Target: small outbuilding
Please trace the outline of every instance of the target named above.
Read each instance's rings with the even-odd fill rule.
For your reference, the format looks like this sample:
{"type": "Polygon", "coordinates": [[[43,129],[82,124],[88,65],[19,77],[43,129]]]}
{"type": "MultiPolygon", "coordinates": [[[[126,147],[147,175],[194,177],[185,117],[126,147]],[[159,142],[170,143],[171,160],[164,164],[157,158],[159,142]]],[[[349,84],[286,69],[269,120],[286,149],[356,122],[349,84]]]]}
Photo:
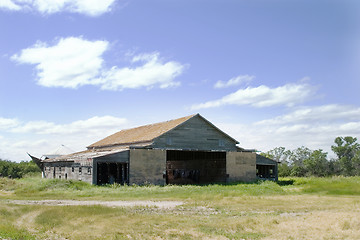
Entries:
{"type": "Polygon", "coordinates": [[[195,184],[226,183],[242,181],[250,182],[259,178],[277,180],[277,162],[259,155],[252,151],[248,151],[237,146],[238,142],[199,114],[195,114],[177,119],[120,131],[88,146],[86,151],[79,152],[67,155],[42,160],[32,157],[42,168],[44,178],[55,178],[80,180],[99,185],[116,183],[123,184],[143,184],[147,183],[160,185],[171,184],[195,184]]]}

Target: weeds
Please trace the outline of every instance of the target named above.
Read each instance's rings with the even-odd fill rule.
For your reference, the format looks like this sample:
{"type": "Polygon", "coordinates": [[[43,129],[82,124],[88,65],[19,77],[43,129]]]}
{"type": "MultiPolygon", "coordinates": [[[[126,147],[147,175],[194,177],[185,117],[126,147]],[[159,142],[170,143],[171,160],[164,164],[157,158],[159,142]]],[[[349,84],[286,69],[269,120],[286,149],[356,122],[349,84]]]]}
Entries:
{"type": "Polygon", "coordinates": [[[222,184],[213,184],[201,186],[195,185],[177,185],[157,186],[153,185],[137,186],[131,186],[115,184],[100,186],[96,186],[80,181],[52,179],[42,179],[38,177],[30,177],[18,180],[14,180],[5,178],[0,178],[0,190],[7,191],[14,191],[15,194],[6,195],[4,194],[0,196],[4,198],[58,199],[81,199],[85,197],[94,200],[110,200],[114,199],[131,200],[135,199],[138,200],[189,200],[194,199],[204,201],[220,199],[226,197],[279,195],[304,193],[334,195],[360,195],[360,177],[344,177],[322,178],[281,178],[279,182],[265,181],[259,181],[254,183],[248,184],[243,183],[226,185],[222,184]]]}
{"type": "Polygon", "coordinates": [[[333,176],[335,177],[321,178],[316,177],[300,178],[296,178],[292,179],[294,186],[298,186],[302,188],[302,192],[307,193],[311,193],[331,195],[360,195],[360,177],[351,177],[333,176]]]}
{"type": "Polygon", "coordinates": [[[280,179],[279,183],[268,181],[261,181],[249,184],[214,184],[202,186],[190,185],[179,186],[175,185],[161,186],[148,185],[144,186],[125,186],[119,185],[93,186],[84,182],[60,180],[49,180],[36,177],[31,177],[17,180],[0,179],[1,190],[10,192],[0,195],[0,238],[9,239],[130,239],[263,239],[309,239],[313,238],[324,239],[360,239],[359,209],[360,177],[310,178],[302,178],[280,179]],[[9,203],[7,199],[26,199],[127,200],[175,200],[185,202],[182,206],[172,209],[159,209],[151,207],[140,207],[70,206],[22,206],[9,203]]]}
{"type": "Polygon", "coordinates": [[[13,239],[30,240],[34,240],[37,238],[27,231],[27,230],[15,227],[13,225],[9,224],[0,224],[0,238],[3,239],[13,239]]]}

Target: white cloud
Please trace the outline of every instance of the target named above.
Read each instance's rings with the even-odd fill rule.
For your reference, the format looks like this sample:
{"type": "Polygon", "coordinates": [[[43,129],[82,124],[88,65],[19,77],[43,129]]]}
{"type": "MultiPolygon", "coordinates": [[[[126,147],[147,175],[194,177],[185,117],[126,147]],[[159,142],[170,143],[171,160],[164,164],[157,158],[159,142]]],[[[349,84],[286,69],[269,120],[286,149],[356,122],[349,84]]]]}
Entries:
{"type": "Polygon", "coordinates": [[[304,83],[290,83],[276,88],[271,88],[267,86],[263,85],[256,87],[249,87],[245,89],[240,89],[235,92],[225,96],[220,99],[207,102],[193,105],[190,109],[194,110],[217,107],[228,105],[250,105],[256,107],[267,107],[279,105],[293,106],[297,104],[301,103],[307,100],[314,95],[316,88],[308,84],[304,83]]]}
{"type": "Polygon", "coordinates": [[[351,132],[359,132],[360,126],[360,121],[356,122],[352,122],[346,123],[341,125],[340,128],[341,130],[346,131],[350,133],[349,135],[351,135],[351,132]]]}
{"type": "Polygon", "coordinates": [[[32,121],[22,125],[18,126],[14,128],[10,129],[9,128],[10,132],[19,133],[35,133],[39,134],[40,133],[44,133],[47,129],[51,129],[57,126],[53,123],[44,121],[32,121]]]}
{"type": "Polygon", "coordinates": [[[9,10],[16,11],[21,9],[21,7],[13,2],[14,1],[8,0],[1,0],[0,3],[0,10],[1,8],[9,10]]]}
{"type": "Polygon", "coordinates": [[[4,140],[0,142],[0,159],[4,159],[18,162],[24,160],[29,161],[30,157],[26,153],[30,151],[31,154],[35,154],[36,156],[41,157],[45,153],[50,150],[54,149],[60,145],[58,144],[51,144],[48,140],[44,139],[39,139],[34,140],[34,138],[23,139],[19,140],[8,140],[7,141],[5,137],[4,140]]]}
{"type": "Polygon", "coordinates": [[[15,127],[19,125],[19,121],[16,119],[4,118],[0,117],[0,130],[4,130],[15,127]]]}
{"type": "Polygon", "coordinates": [[[92,16],[98,16],[105,13],[110,11],[116,0],[0,0],[0,8],[4,8],[10,10],[30,10],[37,11],[43,14],[52,14],[60,12],[67,12],[78,13],[87,15],[92,16]]]}
{"type": "Polygon", "coordinates": [[[12,147],[21,149],[24,148],[37,148],[41,147],[45,145],[48,145],[46,140],[40,140],[36,141],[20,141],[16,142],[11,145],[12,147]]]}
{"type": "Polygon", "coordinates": [[[239,76],[232,78],[228,81],[227,82],[221,81],[216,82],[216,85],[215,83],[214,88],[224,88],[232,86],[236,86],[244,83],[248,83],[252,81],[255,77],[256,76],[244,75],[239,75],[239,76]]]}
{"type": "Polygon", "coordinates": [[[313,150],[318,149],[322,149],[332,155],[331,146],[334,145],[334,139],[339,136],[351,136],[359,138],[360,134],[359,128],[360,122],[355,123],[333,124],[326,124],[320,127],[313,127],[309,125],[289,125],[277,128],[273,126],[256,126],[251,124],[247,125],[231,124],[218,124],[219,127],[229,133],[229,134],[240,142],[240,146],[249,149],[256,149],[260,151],[265,152],[274,148],[282,146],[287,149],[292,150],[302,146],[306,146],[313,150]],[[351,128],[346,128],[351,124],[351,128]]]}
{"type": "MultiPolygon", "coordinates": [[[[122,129],[128,124],[127,119],[110,116],[96,116],[85,120],[80,120],[65,124],[57,124],[52,122],[42,121],[21,122],[14,119],[15,124],[8,124],[8,128],[0,129],[0,132],[2,137],[0,143],[0,159],[9,159],[14,161],[18,161],[30,158],[26,155],[26,151],[39,157],[43,154],[57,148],[62,144],[67,146],[76,151],[79,151],[85,149],[85,147],[98,140],[122,129]]],[[[11,118],[7,121],[11,123],[11,118]]]]}
{"type": "Polygon", "coordinates": [[[334,121],[346,119],[349,121],[356,120],[360,119],[360,108],[358,108],[351,106],[332,104],[320,106],[310,107],[302,107],[288,114],[276,117],[272,119],[260,121],[255,124],[260,125],[260,124],[265,125],[279,125],[283,124],[303,122],[310,123],[316,123],[320,121],[334,121]]]}
{"type": "Polygon", "coordinates": [[[289,134],[289,136],[295,132],[294,137],[300,136],[305,134],[308,138],[307,141],[311,141],[319,137],[330,135],[332,141],[336,136],[345,135],[360,135],[359,121],[360,117],[360,108],[352,106],[336,105],[323,105],[325,106],[303,107],[299,110],[295,110],[286,115],[280,116],[274,118],[256,122],[253,126],[261,128],[264,127],[272,130],[273,133],[282,133],[289,134]],[[294,128],[298,126],[298,130],[294,128]]]}
{"type": "Polygon", "coordinates": [[[291,150],[303,146],[313,149],[323,149],[332,155],[331,147],[334,143],[334,139],[339,136],[347,136],[360,137],[360,119],[359,121],[360,108],[354,106],[332,105],[323,105],[325,106],[307,107],[302,107],[301,110],[295,110],[285,115],[272,118],[256,122],[252,124],[215,124],[223,129],[240,142],[240,146],[247,148],[255,148],[262,151],[267,151],[276,147],[283,146],[291,150]]]}
{"type": "Polygon", "coordinates": [[[113,129],[123,125],[128,121],[123,118],[118,118],[110,116],[106,116],[100,117],[96,116],[89,119],[76,121],[69,124],[56,124],[52,122],[42,121],[32,121],[15,127],[9,130],[14,133],[21,133],[44,134],[53,134],[60,135],[85,133],[90,134],[98,132],[103,129],[113,129]]]}
{"type": "Polygon", "coordinates": [[[95,85],[100,87],[105,90],[121,90],[125,88],[136,88],[145,87],[150,88],[156,86],[163,88],[178,86],[180,83],[173,80],[184,71],[186,66],[174,61],[170,61],[166,62],[162,60],[157,52],[149,54],[144,53],[133,56],[129,67],[118,68],[116,65],[109,69],[105,68],[104,60],[102,56],[109,47],[109,43],[103,40],[91,41],[76,37],[69,37],[67,38],[61,38],[54,46],[48,46],[46,43],[40,42],[29,48],[22,50],[20,54],[14,54],[11,59],[19,63],[35,64],[37,71],[37,81],[39,85],[47,87],[53,87],[76,88],[86,85],[95,85]]]}
{"type": "Polygon", "coordinates": [[[145,64],[137,67],[132,68],[128,67],[120,68],[114,67],[108,71],[104,73],[101,79],[101,88],[107,90],[121,90],[125,88],[134,88],[159,86],[161,88],[166,88],[180,85],[180,83],[173,80],[184,71],[184,66],[177,62],[172,61],[164,63],[159,59],[159,53],[154,53],[152,54],[138,55],[133,57],[132,62],[134,63],[141,62],[145,64]]]}
{"type": "Polygon", "coordinates": [[[101,56],[108,48],[108,41],[89,41],[81,38],[70,37],[68,38],[61,38],[56,45],[48,47],[46,43],[38,42],[32,47],[22,50],[20,54],[12,56],[12,59],[20,63],[36,64],[38,79],[38,84],[47,87],[55,87],[76,88],[83,85],[91,84],[94,79],[100,72],[103,62],[101,56]]]}

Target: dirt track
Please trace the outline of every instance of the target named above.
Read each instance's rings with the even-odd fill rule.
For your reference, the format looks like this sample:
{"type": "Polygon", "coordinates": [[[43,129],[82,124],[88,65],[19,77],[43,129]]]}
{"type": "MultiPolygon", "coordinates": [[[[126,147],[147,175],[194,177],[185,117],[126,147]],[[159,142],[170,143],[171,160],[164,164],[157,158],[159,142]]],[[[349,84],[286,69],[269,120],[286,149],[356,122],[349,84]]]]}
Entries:
{"type": "Polygon", "coordinates": [[[36,205],[59,206],[83,206],[98,205],[110,207],[135,207],[137,206],[152,207],[164,209],[169,209],[174,208],[178,206],[183,205],[183,202],[179,201],[97,201],[93,200],[89,201],[67,200],[10,200],[9,203],[17,204],[22,205],[36,205]]]}

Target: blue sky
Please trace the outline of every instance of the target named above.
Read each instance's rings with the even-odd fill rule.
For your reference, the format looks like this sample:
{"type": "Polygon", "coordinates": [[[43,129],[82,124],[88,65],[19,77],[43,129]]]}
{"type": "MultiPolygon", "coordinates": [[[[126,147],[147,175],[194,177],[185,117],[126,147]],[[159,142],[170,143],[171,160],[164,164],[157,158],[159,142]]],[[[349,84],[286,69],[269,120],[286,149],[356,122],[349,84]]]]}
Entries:
{"type": "Polygon", "coordinates": [[[206,0],[185,1],[181,0],[58,0],[0,0],[0,158],[16,161],[28,160],[26,152],[40,156],[63,144],[78,152],[92,143],[121,129],[178,118],[196,113],[200,114],[240,142],[240,146],[265,151],[282,145],[290,150],[303,145],[313,149],[323,149],[329,152],[336,136],[360,136],[360,106],[359,101],[360,77],[360,2],[355,0],[206,0]]]}

